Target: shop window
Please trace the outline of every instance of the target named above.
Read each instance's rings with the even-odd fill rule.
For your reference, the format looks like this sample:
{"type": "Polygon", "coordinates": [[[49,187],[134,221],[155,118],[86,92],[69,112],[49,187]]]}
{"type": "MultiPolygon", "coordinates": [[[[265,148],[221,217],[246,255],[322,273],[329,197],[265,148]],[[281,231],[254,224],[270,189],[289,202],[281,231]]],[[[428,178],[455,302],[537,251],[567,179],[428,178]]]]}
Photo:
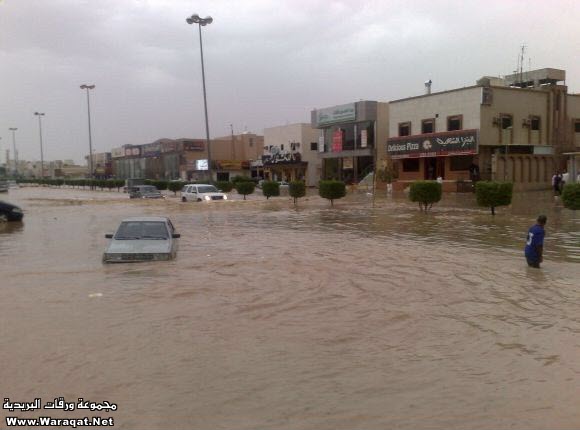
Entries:
{"type": "Polygon", "coordinates": [[[414,159],[403,159],[402,162],[403,171],[406,172],[419,172],[420,168],[420,159],[416,158],[414,159]]]}
{"type": "Polygon", "coordinates": [[[411,135],[411,122],[405,122],[403,123],[399,123],[399,127],[398,125],[399,131],[399,136],[407,136],[411,135]]]}
{"type": "Polygon", "coordinates": [[[580,133],[580,119],[576,119],[575,121],[574,119],[574,132],[576,133],[580,133]]]}
{"type": "Polygon", "coordinates": [[[217,177],[217,181],[229,181],[230,174],[228,173],[230,172],[217,172],[216,177],[217,177]]]}
{"type": "Polygon", "coordinates": [[[469,170],[469,168],[473,162],[473,156],[451,156],[450,159],[450,170],[453,171],[464,171],[469,170]]]}
{"type": "Polygon", "coordinates": [[[530,129],[533,131],[539,131],[540,129],[540,117],[535,116],[530,118],[530,129]]]}
{"type": "Polygon", "coordinates": [[[310,146],[311,151],[317,151],[318,149],[318,142],[312,142],[311,141],[310,146]]]}
{"type": "Polygon", "coordinates": [[[456,115],[454,116],[449,116],[447,119],[447,131],[451,131],[462,130],[462,115],[456,115]]]}
{"type": "Polygon", "coordinates": [[[435,131],[435,120],[433,119],[425,119],[427,120],[422,120],[422,128],[421,130],[422,134],[434,133],[435,131]]]}

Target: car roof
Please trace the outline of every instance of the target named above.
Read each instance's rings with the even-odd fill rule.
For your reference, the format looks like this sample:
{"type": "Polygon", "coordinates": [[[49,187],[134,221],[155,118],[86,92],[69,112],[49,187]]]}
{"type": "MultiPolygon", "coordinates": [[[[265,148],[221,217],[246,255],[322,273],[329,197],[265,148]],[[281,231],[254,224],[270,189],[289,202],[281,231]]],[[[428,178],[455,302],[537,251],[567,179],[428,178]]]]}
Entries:
{"type": "Polygon", "coordinates": [[[190,184],[186,184],[186,186],[189,185],[204,186],[215,186],[211,184],[206,184],[192,183],[190,184]]]}
{"type": "Polygon", "coordinates": [[[146,222],[167,222],[170,220],[166,217],[155,217],[151,216],[153,217],[131,217],[123,219],[122,222],[133,222],[137,221],[146,222]]]}

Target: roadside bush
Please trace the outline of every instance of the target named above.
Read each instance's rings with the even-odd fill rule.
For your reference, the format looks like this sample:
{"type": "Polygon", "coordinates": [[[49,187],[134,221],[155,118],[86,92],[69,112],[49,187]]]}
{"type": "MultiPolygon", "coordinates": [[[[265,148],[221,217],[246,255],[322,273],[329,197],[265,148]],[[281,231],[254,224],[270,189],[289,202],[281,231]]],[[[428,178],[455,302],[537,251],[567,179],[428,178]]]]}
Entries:
{"type": "Polygon", "coordinates": [[[233,189],[234,185],[232,182],[228,181],[217,181],[215,184],[216,187],[223,192],[228,193],[226,192],[230,192],[233,189]]]}
{"type": "Polygon", "coordinates": [[[427,212],[432,207],[433,203],[436,203],[440,201],[442,196],[442,185],[435,181],[415,181],[410,186],[410,190],[409,197],[412,202],[418,202],[421,210],[427,212]]]}
{"type": "Polygon", "coordinates": [[[324,198],[330,200],[332,207],[334,199],[340,199],[346,195],[346,187],[344,182],[335,180],[322,180],[319,184],[319,195],[324,198]]]}
{"type": "Polygon", "coordinates": [[[278,182],[274,181],[264,181],[262,184],[262,191],[264,196],[268,199],[273,196],[279,196],[280,194],[280,185],[278,182]]]}
{"type": "Polygon", "coordinates": [[[247,176],[243,176],[237,175],[231,179],[232,184],[233,182],[233,187],[235,188],[237,183],[242,182],[252,182],[254,183],[253,179],[247,176]]]}
{"type": "Polygon", "coordinates": [[[181,181],[170,181],[169,183],[168,181],[167,188],[168,190],[174,192],[174,195],[176,195],[176,192],[181,190],[183,187],[185,183],[181,181]]]}
{"type": "Polygon", "coordinates": [[[255,183],[251,181],[247,181],[243,180],[244,181],[239,181],[234,185],[238,193],[244,196],[244,200],[246,200],[246,195],[252,194],[254,192],[255,188],[255,183]]]}
{"type": "Polygon", "coordinates": [[[154,180],[152,184],[153,185],[159,190],[167,190],[168,188],[168,181],[166,180],[154,180]]]}
{"type": "Polygon", "coordinates": [[[571,183],[565,185],[563,191],[562,196],[562,200],[565,207],[572,210],[580,210],[580,183],[571,183]]]}
{"type": "Polygon", "coordinates": [[[289,183],[289,194],[294,200],[294,205],[298,204],[297,203],[297,199],[305,196],[306,194],[306,187],[304,182],[302,181],[293,181],[289,183]]]}
{"type": "Polygon", "coordinates": [[[508,182],[480,181],[476,183],[475,187],[477,202],[479,206],[488,207],[491,209],[491,214],[495,216],[495,207],[504,206],[511,204],[513,189],[513,183],[508,182]]]}

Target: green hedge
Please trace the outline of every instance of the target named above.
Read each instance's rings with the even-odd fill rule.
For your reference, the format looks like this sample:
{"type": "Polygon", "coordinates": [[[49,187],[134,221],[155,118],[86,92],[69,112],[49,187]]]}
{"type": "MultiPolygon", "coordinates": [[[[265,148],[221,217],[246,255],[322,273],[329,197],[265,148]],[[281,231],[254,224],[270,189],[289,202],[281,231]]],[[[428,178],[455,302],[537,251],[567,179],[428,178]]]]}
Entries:
{"type": "Polygon", "coordinates": [[[568,184],[565,184],[562,194],[562,200],[565,207],[572,210],[580,210],[580,183],[572,183],[568,184]]]}
{"type": "Polygon", "coordinates": [[[324,198],[330,200],[332,207],[334,199],[340,199],[346,195],[346,187],[344,182],[335,180],[323,180],[319,182],[319,195],[324,198]]]}
{"type": "Polygon", "coordinates": [[[509,182],[480,181],[476,183],[475,187],[477,202],[479,206],[488,207],[491,209],[491,214],[495,216],[495,207],[504,206],[511,204],[513,189],[513,183],[509,182]]]}
{"type": "Polygon", "coordinates": [[[232,191],[234,185],[232,182],[228,181],[217,181],[216,183],[215,181],[215,186],[220,190],[225,193],[232,191]]]}
{"type": "Polygon", "coordinates": [[[268,199],[272,196],[279,196],[280,194],[280,185],[278,182],[274,181],[265,181],[263,182],[262,183],[262,191],[264,196],[268,199]]]}
{"type": "Polygon", "coordinates": [[[185,182],[181,181],[169,181],[167,184],[167,189],[170,191],[174,192],[174,195],[176,195],[176,192],[181,190],[185,184],[185,182]]]}
{"type": "Polygon", "coordinates": [[[289,183],[289,194],[294,200],[294,205],[296,205],[297,201],[297,199],[305,196],[306,194],[306,187],[304,182],[302,181],[293,181],[289,183]]]}
{"type": "Polygon", "coordinates": [[[442,184],[436,181],[415,181],[410,186],[410,190],[409,197],[412,202],[418,202],[421,210],[427,212],[431,208],[433,204],[439,202],[442,196],[442,184]]]}
{"type": "Polygon", "coordinates": [[[252,181],[247,181],[243,180],[235,183],[234,185],[238,193],[244,196],[244,200],[246,200],[246,195],[251,194],[254,192],[255,188],[255,183],[252,181]]]}

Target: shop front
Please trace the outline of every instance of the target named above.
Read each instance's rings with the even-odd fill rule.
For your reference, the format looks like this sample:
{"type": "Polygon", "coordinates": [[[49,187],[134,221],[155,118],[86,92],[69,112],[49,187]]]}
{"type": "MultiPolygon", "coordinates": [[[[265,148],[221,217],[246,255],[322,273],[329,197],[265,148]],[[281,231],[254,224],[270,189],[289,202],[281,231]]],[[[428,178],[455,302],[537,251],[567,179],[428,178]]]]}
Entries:
{"type": "Polygon", "coordinates": [[[472,189],[472,182],[479,180],[479,167],[477,158],[478,148],[478,130],[473,129],[389,138],[387,142],[387,154],[393,161],[393,165],[398,175],[398,180],[394,185],[394,190],[402,190],[412,182],[418,180],[437,180],[443,183],[443,191],[464,191],[472,189]]]}

